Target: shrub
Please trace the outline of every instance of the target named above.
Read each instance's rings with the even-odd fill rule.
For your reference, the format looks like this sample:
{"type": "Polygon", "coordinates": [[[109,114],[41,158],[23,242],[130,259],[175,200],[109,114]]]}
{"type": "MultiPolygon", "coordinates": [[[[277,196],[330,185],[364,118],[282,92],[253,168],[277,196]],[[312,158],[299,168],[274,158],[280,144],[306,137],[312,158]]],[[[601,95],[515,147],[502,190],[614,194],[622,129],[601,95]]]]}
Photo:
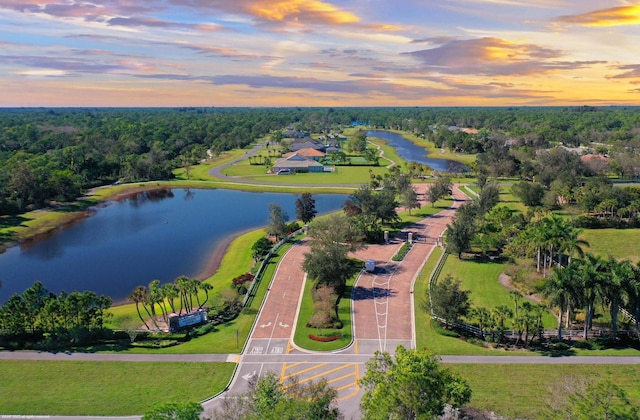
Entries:
{"type": "Polygon", "coordinates": [[[153,341],[146,341],[136,342],[129,344],[133,347],[144,348],[153,348],[151,349],[171,347],[179,344],[178,340],[155,340],[153,341]]]}
{"type": "Polygon", "coordinates": [[[461,335],[459,333],[453,330],[449,330],[444,328],[438,320],[434,319],[431,319],[431,324],[435,331],[441,335],[451,337],[457,338],[461,335]]]}
{"type": "Polygon", "coordinates": [[[196,337],[204,335],[210,332],[216,331],[215,330],[215,326],[211,323],[207,323],[195,328],[194,328],[191,334],[194,337],[196,337]]]}
{"type": "Polygon", "coordinates": [[[287,235],[291,234],[300,229],[300,226],[297,221],[296,223],[295,221],[286,225],[286,226],[285,230],[287,235]]]}

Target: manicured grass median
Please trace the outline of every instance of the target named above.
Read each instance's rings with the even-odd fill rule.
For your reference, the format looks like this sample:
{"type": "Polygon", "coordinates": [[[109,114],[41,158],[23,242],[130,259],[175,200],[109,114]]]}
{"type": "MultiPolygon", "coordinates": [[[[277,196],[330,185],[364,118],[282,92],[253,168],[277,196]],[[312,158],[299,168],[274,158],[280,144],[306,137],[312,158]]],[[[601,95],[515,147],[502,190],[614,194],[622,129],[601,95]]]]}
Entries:
{"type": "MultiPolygon", "coordinates": [[[[315,328],[310,328],[306,326],[307,321],[310,319],[314,311],[312,294],[313,282],[308,279],[306,280],[294,337],[294,343],[304,349],[316,351],[331,351],[343,348],[349,345],[352,342],[351,293],[353,285],[359,273],[357,273],[348,280],[345,292],[340,300],[338,308],[338,316],[343,325],[342,329],[323,329],[319,331],[315,328]],[[325,337],[335,335],[340,335],[339,339],[328,342],[321,342],[308,338],[310,334],[318,336],[320,334],[325,337]]],[[[359,266],[363,266],[363,262],[353,262],[359,266]]]]}
{"type": "Polygon", "coordinates": [[[54,361],[17,361],[0,361],[2,376],[0,383],[0,413],[7,415],[60,415],[93,416],[106,415],[113,416],[140,415],[158,403],[173,402],[201,401],[222,391],[227,385],[236,364],[230,363],[183,363],[54,361]]]}

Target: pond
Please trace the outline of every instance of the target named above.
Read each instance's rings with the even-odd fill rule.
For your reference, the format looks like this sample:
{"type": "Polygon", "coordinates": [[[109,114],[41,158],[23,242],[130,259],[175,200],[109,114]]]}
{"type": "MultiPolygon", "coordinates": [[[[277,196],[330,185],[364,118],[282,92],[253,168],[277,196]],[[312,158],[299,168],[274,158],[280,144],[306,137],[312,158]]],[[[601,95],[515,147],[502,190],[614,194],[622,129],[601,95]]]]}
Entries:
{"type": "Polygon", "coordinates": [[[444,172],[450,172],[459,173],[468,171],[467,166],[460,162],[444,159],[440,159],[427,157],[428,153],[425,148],[419,146],[397,133],[381,130],[370,130],[366,133],[368,137],[375,137],[385,140],[391,146],[395,148],[399,156],[408,161],[412,161],[427,165],[434,170],[444,172]]]}
{"type": "MultiPolygon", "coordinates": [[[[122,302],[137,285],[145,285],[156,278],[167,283],[182,275],[196,277],[205,271],[217,246],[232,235],[268,224],[268,204],[279,203],[292,220],[296,218],[295,203],[299,195],[280,193],[260,193],[218,189],[214,190],[163,189],[138,194],[124,200],[111,202],[95,210],[95,214],[79,222],[60,229],[49,237],[10,248],[0,256],[0,304],[5,302],[13,293],[21,293],[39,279],[48,290],[56,293],[89,290],[110,296],[116,302],[122,302]]],[[[340,209],[347,196],[338,194],[313,194],[318,214],[340,209]]]]}

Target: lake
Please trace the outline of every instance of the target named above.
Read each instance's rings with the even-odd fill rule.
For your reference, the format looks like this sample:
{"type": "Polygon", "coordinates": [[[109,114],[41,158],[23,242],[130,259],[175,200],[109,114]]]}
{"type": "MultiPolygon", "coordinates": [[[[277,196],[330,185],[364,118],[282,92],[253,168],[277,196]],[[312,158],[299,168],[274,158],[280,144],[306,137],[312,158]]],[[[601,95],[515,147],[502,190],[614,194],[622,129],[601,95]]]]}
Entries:
{"type": "Polygon", "coordinates": [[[376,137],[385,140],[390,146],[394,147],[399,156],[408,161],[412,161],[427,165],[434,170],[442,172],[454,172],[458,173],[468,171],[468,168],[462,163],[456,161],[444,159],[429,158],[426,149],[417,145],[399,134],[392,132],[380,130],[370,130],[366,132],[368,137],[376,137]]]}
{"type": "MultiPolygon", "coordinates": [[[[122,302],[137,285],[146,285],[155,278],[168,283],[181,275],[195,277],[202,273],[217,245],[232,235],[268,224],[268,204],[279,203],[292,220],[296,218],[295,202],[301,195],[281,193],[262,193],[227,190],[164,189],[142,193],[123,200],[111,202],[95,210],[95,214],[72,225],[61,228],[49,237],[9,248],[6,252],[0,255],[0,303],[4,303],[13,293],[21,293],[39,279],[48,290],[56,293],[89,290],[110,296],[116,302],[122,302]]],[[[340,209],[347,196],[338,194],[313,194],[319,214],[340,209]]]]}

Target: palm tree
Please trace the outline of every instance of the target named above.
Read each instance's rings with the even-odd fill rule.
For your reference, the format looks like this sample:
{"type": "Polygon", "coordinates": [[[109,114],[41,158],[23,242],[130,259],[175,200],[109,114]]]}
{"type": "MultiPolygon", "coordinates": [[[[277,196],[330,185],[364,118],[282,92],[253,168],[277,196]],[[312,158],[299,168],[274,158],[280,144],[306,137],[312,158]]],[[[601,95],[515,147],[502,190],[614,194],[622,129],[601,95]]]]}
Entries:
{"type": "Polygon", "coordinates": [[[206,297],[205,299],[199,307],[198,309],[202,309],[202,308],[206,303],[209,299],[209,291],[213,290],[214,287],[211,284],[203,282],[200,284],[200,288],[205,291],[206,297]]]}
{"type": "Polygon", "coordinates": [[[162,286],[163,297],[165,301],[168,301],[170,307],[173,313],[176,313],[175,306],[175,301],[174,303],[175,298],[179,296],[178,288],[172,283],[167,283],[162,286]]]}
{"type": "Polygon", "coordinates": [[[582,302],[585,307],[584,337],[586,340],[588,331],[591,327],[594,311],[596,298],[602,295],[602,286],[604,279],[605,262],[601,257],[588,253],[583,260],[579,262],[578,274],[580,281],[580,288],[582,292],[582,302]]]}
{"type": "Polygon", "coordinates": [[[201,306],[198,294],[201,284],[200,280],[196,279],[191,279],[190,282],[189,288],[190,296],[189,294],[190,304],[190,310],[192,311],[194,306],[193,303],[193,296],[195,296],[197,305],[198,305],[199,309],[201,306]]]}
{"type": "MultiPolygon", "coordinates": [[[[521,321],[524,328],[524,332],[525,334],[524,339],[524,343],[525,349],[530,344],[529,339],[529,334],[533,328],[536,324],[536,309],[533,304],[529,301],[524,301],[522,304],[522,308],[524,312],[521,317],[521,321]]],[[[535,331],[531,338],[535,337],[535,331]]]]}
{"type": "Polygon", "coordinates": [[[514,300],[514,309],[515,318],[519,318],[519,302],[523,297],[522,293],[521,293],[517,290],[512,290],[509,292],[509,296],[514,300]]]}
{"type": "Polygon", "coordinates": [[[549,300],[550,304],[559,308],[558,317],[558,339],[562,341],[562,328],[564,315],[572,301],[572,294],[575,289],[574,285],[577,275],[574,266],[563,268],[553,268],[552,274],[544,284],[542,290],[542,295],[549,300]]]}
{"type": "Polygon", "coordinates": [[[477,308],[472,308],[470,312],[470,317],[475,319],[478,323],[478,326],[480,330],[482,339],[484,339],[484,330],[490,325],[491,321],[491,313],[488,309],[483,307],[477,308]]]}
{"type": "Polygon", "coordinates": [[[139,308],[139,304],[143,302],[143,306],[146,300],[146,296],[148,292],[146,287],[141,285],[136,287],[128,297],[129,300],[135,303],[137,312],[139,317],[146,327],[148,329],[150,329],[149,325],[146,322],[142,316],[139,308]]]}
{"type": "Polygon", "coordinates": [[[179,314],[181,314],[184,309],[187,313],[191,311],[189,304],[189,300],[188,298],[190,286],[190,279],[185,276],[179,276],[175,281],[175,286],[177,290],[179,295],[180,305],[180,310],[179,314]]]}
{"type": "Polygon", "coordinates": [[[630,279],[634,277],[634,272],[631,263],[627,260],[619,262],[610,256],[606,262],[610,275],[606,280],[603,290],[603,294],[606,302],[609,306],[611,321],[611,338],[615,339],[617,335],[617,320],[620,305],[625,301],[628,296],[627,291],[625,287],[630,279]]]}
{"type": "Polygon", "coordinates": [[[500,305],[492,309],[492,317],[494,321],[499,329],[499,337],[498,342],[500,343],[503,341],[505,328],[505,323],[507,318],[512,316],[512,312],[506,305],[500,305]]]}
{"type": "MultiPolygon", "coordinates": [[[[561,246],[562,247],[561,251],[567,253],[568,257],[568,264],[571,264],[572,257],[575,252],[580,258],[584,257],[584,253],[583,246],[591,246],[586,240],[578,238],[582,232],[582,230],[569,227],[564,236],[561,246]]],[[[562,264],[562,261],[559,262],[562,264]]]]}
{"type": "Polygon", "coordinates": [[[149,301],[152,315],[152,319],[157,327],[156,316],[156,304],[160,307],[162,313],[162,317],[165,322],[167,322],[167,315],[162,305],[163,299],[162,290],[160,286],[160,280],[157,279],[150,282],[148,287],[149,293],[149,301]]]}

